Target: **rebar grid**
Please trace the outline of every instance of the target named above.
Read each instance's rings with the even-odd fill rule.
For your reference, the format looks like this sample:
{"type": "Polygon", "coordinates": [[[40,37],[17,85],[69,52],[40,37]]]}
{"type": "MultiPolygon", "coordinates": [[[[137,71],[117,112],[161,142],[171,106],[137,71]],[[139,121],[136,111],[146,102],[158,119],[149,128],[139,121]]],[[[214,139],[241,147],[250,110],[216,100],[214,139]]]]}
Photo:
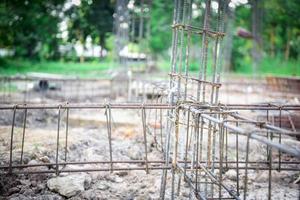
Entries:
{"type": "Polygon", "coordinates": [[[111,102],[117,99],[128,97],[131,102],[139,102],[146,101],[143,95],[150,91],[145,89],[144,85],[137,86],[135,77],[125,80],[121,77],[115,77],[109,74],[103,74],[104,78],[92,78],[86,79],[82,78],[54,76],[41,74],[40,76],[16,76],[8,77],[0,76],[0,104],[10,104],[14,103],[16,104],[29,103],[31,104],[36,103],[67,102],[79,103],[84,101],[93,102],[99,102],[99,98],[105,98],[111,102]],[[129,97],[133,91],[136,96],[134,97],[129,98],[129,97]],[[130,91],[125,88],[130,85],[132,91],[130,91]],[[121,84],[126,87],[120,87],[121,84]]]}
{"type": "MultiPolygon", "coordinates": [[[[120,163],[137,164],[141,163],[146,165],[146,169],[162,169],[151,166],[152,162],[151,160],[148,167],[147,150],[147,124],[149,124],[146,114],[146,110],[153,109],[158,109],[162,110],[171,108],[166,104],[121,104],[113,104],[109,103],[103,104],[69,104],[67,103],[63,105],[59,104],[53,105],[49,104],[39,105],[8,105],[0,106],[0,111],[7,110],[13,112],[12,119],[10,139],[10,148],[8,166],[1,166],[0,169],[8,169],[8,174],[17,173],[31,173],[26,171],[18,172],[14,172],[13,168],[21,169],[34,166],[42,166],[44,165],[23,165],[23,159],[24,143],[25,139],[29,137],[26,133],[27,121],[27,116],[28,112],[36,112],[40,110],[51,109],[57,111],[57,129],[56,136],[57,140],[56,147],[56,162],[51,164],[45,164],[44,166],[55,166],[55,171],[35,171],[38,173],[49,173],[54,172],[57,174],[64,171],[64,169],[59,169],[59,166],[73,165],[76,164],[89,164],[93,163],[98,164],[110,164],[109,171],[120,170],[129,170],[132,168],[118,168],[114,169],[113,164],[116,163],[120,163]],[[72,110],[87,110],[104,110],[106,118],[106,126],[108,139],[109,155],[109,161],[99,161],[77,162],[67,162],[68,144],[69,116],[69,112],[72,110]],[[141,114],[141,121],[143,131],[145,148],[145,160],[141,161],[117,161],[112,158],[112,128],[113,124],[112,117],[112,110],[116,110],[114,109],[140,110],[141,114]],[[24,113],[22,129],[21,151],[19,152],[20,160],[13,158],[14,140],[14,135],[16,116],[16,112],[22,112],[24,113]],[[58,158],[60,142],[59,141],[61,133],[65,131],[64,158],[63,162],[59,162],[58,158]],[[61,129],[63,122],[66,130],[62,131],[61,129]],[[12,163],[17,160],[18,164],[12,163]]],[[[90,171],[106,171],[109,169],[101,168],[99,169],[95,168],[90,171]]],[[[145,169],[142,167],[135,167],[132,169],[145,169]]],[[[155,164],[158,161],[154,161],[155,164]]]]}
{"type": "Polygon", "coordinates": [[[117,97],[117,91],[113,89],[115,82],[112,78],[96,78],[92,79],[72,78],[58,76],[54,77],[50,75],[44,75],[40,77],[36,76],[4,77],[0,76],[0,104],[10,103],[38,103],[61,102],[71,101],[72,102],[81,102],[87,99],[92,102],[101,97],[105,97],[111,100],[117,97]]]}
{"type": "MultiPolygon", "coordinates": [[[[118,171],[129,170],[143,170],[147,173],[153,170],[164,170],[172,172],[173,180],[171,184],[172,191],[171,196],[180,196],[180,188],[185,180],[190,186],[192,195],[196,198],[218,198],[222,199],[231,198],[239,199],[242,194],[246,197],[248,182],[248,170],[269,171],[269,196],[272,192],[272,171],[299,171],[300,159],[300,151],[284,144],[284,139],[299,136],[300,133],[288,130],[275,126],[270,122],[253,120],[238,114],[236,110],[262,110],[268,112],[277,111],[280,115],[284,112],[300,110],[300,105],[274,105],[270,104],[254,105],[200,105],[195,103],[178,105],[171,105],[163,103],[130,103],[78,104],[65,104],[20,105],[0,105],[0,110],[6,110],[13,112],[10,139],[10,147],[9,160],[6,165],[0,166],[3,175],[17,174],[52,173],[58,174],[66,172],[118,171]],[[69,151],[68,146],[69,114],[70,110],[104,110],[106,118],[107,141],[108,151],[108,160],[76,161],[68,161],[68,155],[69,151]],[[24,142],[29,137],[27,133],[27,113],[43,109],[51,109],[57,111],[57,126],[56,139],[55,163],[23,164],[24,142]],[[140,121],[144,143],[144,160],[115,160],[112,155],[113,150],[112,143],[113,126],[112,113],[124,109],[135,110],[140,113],[140,121]],[[174,115],[168,118],[169,123],[173,123],[177,125],[170,139],[173,141],[169,148],[172,149],[169,160],[166,156],[161,160],[148,160],[147,137],[153,136],[157,149],[165,153],[168,134],[167,127],[163,127],[163,118],[174,109],[174,115]],[[14,150],[15,138],[14,140],[16,112],[24,112],[22,129],[21,152],[14,150]],[[254,139],[265,145],[264,151],[268,152],[266,158],[262,160],[252,160],[249,156],[254,139]],[[221,175],[228,170],[236,170],[236,182],[228,184],[221,175]],[[241,142],[246,139],[247,143],[246,150],[241,152],[241,142]],[[29,170],[33,167],[46,166],[49,170],[29,170]],[[65,142],[61,148],[60,134],[65,134],[65,142]],[[88,168],[83,166],[92,164],[95,166],[88,168]],[[79,166],[73,170],[67,166],[79,166]],[[244,178],[240,178],[240,173],[244,173],[244,178]],[[152,125],[160,124],[157,128],[152,125]],[[288,155],[293,156],[292,161],[288,155]],[[239,189],[242,184],[244,189],[239,189]],[[234,141],[234,147],[230,141],[234,141]],[[120,164],[127,166],[121,167],[120,164]],[[275,152],[279,154],[274,156],[275,152]]],[[[162,181],[162,187],[166,188],[170,183],[162,181]]]]}
{"type": "MultiPolygon", "coordinates": [[[[152,0],[117,0],[116,5],[114,17],[114,26],[116,38],[116,48],[115,52],[119,63],[124,69],[129,70],[146,70],[146,66],[148,57],[147,56],[149,47],[147,42],[150,36],[150,12],[152,4],[152,0]],[[138,52],[134,52],[130,48],[130,44],[136,44],[140,47],[138,52]],[[138,65],[138,68],[134,67],[134,66],[138,65]],[[141,50],[145,51],[142,54],[141,50]]],[[[128,72],[123,70],[123,74],[124,73],[128,72]]]]}
{"type": "MultiPolygon", "coordinates": [[[[131,87],[126,91],[118,86],[120,83],[117,78],[111,78],[107,73],[106,78],[83,79],[79,78],[49,77],[45,78],[29,76],[13,77],[6,77],[0,76],[0,103],[4,104],[19,103],[39,103],[62,102],[81,102],[85,99],[91,102],[98,102],[100,98],[104,97],[111,101],[118,99],[120,97],[128,97],[129,102],[142,102],[151,101],[159,96],[168,96],[168,91],[167,86],[166,75],[156,74],[153,76],[152,80],[147,80],[147,76],[142,76],[145,74],[134,74],[127,84],[131,87]],[[42,80],[47,81],[49,89],[41,90],[39,84],[42,80]]],[[[267,80],[243,80],[241,78],[231,77],[230,81],[225,79],[222,83],[222,88],[220,83],[214,84],[221,89],[220,96],[223,103],[229,103],[238,102],[235,95],[229,95],[233,92],[239,94],[243,100],[248,104],[253,102],[249,102],[251,95],[256,95],[256,101],[263,102],[267,96],[273,99],[292,99],[300,96],[295,92],[297,80],[291,79],[292,83],[286,82],[281,87],[279,82],[269,81],[268,80],[276,80],[276,78],[267,77],[267,80]]],[[[190,75],[187,79],[191,80],[187,85],[187,93],[191,93],[197,86],[197,82],[195,76],[190,75]]],[[[182,77],[187,78],[183,74],[182,77]]]]}

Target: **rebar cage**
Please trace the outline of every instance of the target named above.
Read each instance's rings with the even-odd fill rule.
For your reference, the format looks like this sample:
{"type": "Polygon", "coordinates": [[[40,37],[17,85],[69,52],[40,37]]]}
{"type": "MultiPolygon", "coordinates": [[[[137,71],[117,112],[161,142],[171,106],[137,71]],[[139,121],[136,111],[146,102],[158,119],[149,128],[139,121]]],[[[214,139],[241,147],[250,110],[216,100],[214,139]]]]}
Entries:
{"type": "MultiPolygon", "coordinates": [[[[174,109],[169,110],[168,114],[167,131],[165,149],[165,158],[166,164],[172,161],[171,199],[175,198],[180,192],[182,177],[189,185],[195,198],[204,199],[246,199],[249,195],[248,171],[252,169],[269,171],[268,191],[267,198],[272,199],[272,170],[281,170],[283,160],[290,156],[299,161],[299,148],[283,144],[283,136],[298,134],[281,128],[281,117],[279,121],[279,127],[270,124],[268,115],[264,123],[236,113],[234,108],[230,106],[221,107],[218,102],[220,83],[220,70],[222,51],[222,40],[224,36],[224,17],[229,1],[215,1],[207,0],[203,6],[202,28],[195,26],[191,16],[192,2],[187,0],[177,0],[175,3],[173,29],[173,40],[170,79],[169,104],[174,105],[174,109]],[[189,67],[191,62],[189,55],[192,35],[196,35],[201,46],[198,77],[189,77],[189,67]],[[252,144],[258,142],[264,146],[266,153],[265,158],[253,159],[249,155],[252,144]],[[233,186],[224,177],[229,169],[233,169],[236,176],[233,186]],[[242,151],[240,145],[241,138],[244,138],[246,149],[242,151]],[[185,163],[177,162],[184,159],[185,163]],[[196,84],[195,90],[191,89],[196,84]],[[211,78],[209,74],[209,68],[211,72],[211,78]],[[212,60],[209,64],[208,60],[212,60]]],[[[167,175],[167,170],[164,170],[160,197],[164,200],[167,175]]],[[[275,106],[275,110],[282,114],[282,105],[275,106]]],[[[254,106],[254,110],[261,110],[260,106],[254,106]]],[[[267,106],[267,113],[274,108],[267,106]]],[[[294,166],[295,171],[300,166],[294,166]]],[[[245,110],[249,110],[246,105],[245,110]]]]}

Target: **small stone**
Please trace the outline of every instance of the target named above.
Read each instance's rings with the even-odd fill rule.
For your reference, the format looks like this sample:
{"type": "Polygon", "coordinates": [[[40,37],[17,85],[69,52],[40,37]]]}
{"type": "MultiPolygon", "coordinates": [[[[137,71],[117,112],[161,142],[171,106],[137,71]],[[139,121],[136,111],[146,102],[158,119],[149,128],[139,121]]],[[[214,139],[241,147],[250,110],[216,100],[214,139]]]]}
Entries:
{"type": "Polygon", "coordinates": [[[58,177],[52,178],[47,181],[47,187],[52,191],[57,192],[63,196],[69,198],[83,191],[89,187],[90,187],[91,181],[91,177],[86,174],[73,174],[63,177],[58,177]]]}
{"type": "Polygon", "coordinates": [[[119,171],[115,173],[117,175],[121,177],[129,175],[128,174],[128,172],[126,171],[119,171]]]}
{"type": "Polygon", "coordinates": [[[34,165],[38,164],[38,161],[34,160],[32,160],[28,162],[28,165],[34,165]]]}
{"type": "Polygon", "coordinates": [[[22,193],[26,196],[30,196],[34,194],[34,191],[32,189],[28,188],[22,193]]]}
{"type": "Polygon", "coordinates": [[[35,192],[36,194],[39,193],[45,189],[45,186],[42,184],[38,184],[36,188],[35,187],[35,192]]]}
{"type": "Polygon", "coordinates": [[[85,191],[81,193],[80,194],[80,195],[73,197],[72,200],[77,200],[86,199],[90,199],[97,200],[102,198],[98,198],[97,195],[96,191],[92,190],[88,190],[86,191],[85,191]]]}
{"type": "Polygon", "coordinates": [[[237,172],[234,170],[228,170],[225,174],[225,175],[228,179],[233,181],[237,181],[237,172]]]}
{"type": "Polygon", "coordinates": [[[20,182],[22,185],[29,186],[31,185],[31,182],[29,180],[25,179],[26,180],[20,180],[20,182]]]}
{"type": "Polygon", "coordinates": [[[96,187],[97,187],[97,189],[101,190],[105,190],[109,189],[109,186],[106,184],[102,182],[101,182],[99,183],[98,183],[96,187]]]}
{"type": "Polygon", "coordinates": [[[89,188],[90,188],[92,180],[90,176],[88,175],[86,175],[85,178],[84,182],[84,186],[85,190],[89,188]]]}
{"type": "MultiPolygon", "coordinates": [[[[43,171],[48,170],[48,167],[44,166],[36,166],[32,167],[27,168],[31,171],[43,171]]],[[[28,162],[28,165],[33,165],[42,164],[36,160],[32,160],[28,162]]]]}
{"type": "Polygon", "coordinates": [[[62,200],[64,199],[60,196],[56,194],[46,194],[44,195],[38,196],[35,198],[33,199],[36,200],[62,200]]]}
{"type": "MultiPolygon", "coordinates": [[[[290,181],[290,177],[289,174],[283,171],[281,172],[276,171],[272,171],[271,175],[272,181],[276,181],[285,180],[285,178],[288,183],[290,181]]],[[[254,178],[255,182],[264,182],[268,181],[269,177],[269,171],[264,171],[260,173],[254,178]]]]}
{"type": "Polygon", "coordinates": [[[187,197],[188,198],[189,197],[189,193],[187,192],[183,192],[181,193],[183,197],[187,197]]]}
{"type": "Polygon", "coordinates": [[[144,184],[143,184],[139,187],[142,189],[146,188],[148,186],[144,184]]]}
{"type": "Polygon", "coordinates": [[[37,182],[36,181],[32,181],[31,184],[32,187],[36,187],[37,186],[37,182]]]}
{"type": "Polygon", "coordinates": [[[115,179],[114,179],[116,183],[122,183],[123,181],[123,179],[119,177],[115,177],[115,179]]]}
{"type": "Polygon", "coordinates": [[[255,184],[255,188],[258,189],[262,187],[261,185],[257,184],[255,184]]]}
{"type": "Polygon", "coordinates": [[[147,193],[139,195],[137,198],[134,199],[139,200],[146,200],[150,199],[149,194],[147,193]]]}
{"type": "Polygon", "coordinates": [[[9,198],[11,200],[27,200],[31,198],[27,197],[26,196],[21,194],[21,195],[14,196],[9,198]]]}
{"type": "Polygon", "coordinates": [[[136,146],[133,146],[129,148],[128,151],[128,155],[131,159],[136,160],[141,160],[143,159],[143,155],[140,148],[136,146]]]}
{"type": "Polygon", "coordinates": [[[114,176],[111,175],[104,177],[107,178],[105,179],[112,182],[119,183],[123,182],[123,179],[117,176],[114,176]]]}
{"type": "Polygon", "coordinates": [[[49,157],[45,156],[42,157],[38,159],[40,160],[40,161],[44,163],[50,163],[50,161],[49,157]]]}
{"type": "Polygon", "coordinates": [[[135,198],[134,199],[135,195],[131,193],[127,194],[126,194],[123,199],[128,200],[134,200],[135,198]]]}
{"type": "Polygon", "coordinates": [[[29,156],[25,154],[24,156],[23,154],[23,162],[24,164],[28,164],[30,161],[30,157],[29,156]]]}
{"type": "Polygon", "coordinates": [[[21,189],[17,187],[13,187],[8,190],[8,195],[11,195],[19,192],[20,190],[21,189]]]}

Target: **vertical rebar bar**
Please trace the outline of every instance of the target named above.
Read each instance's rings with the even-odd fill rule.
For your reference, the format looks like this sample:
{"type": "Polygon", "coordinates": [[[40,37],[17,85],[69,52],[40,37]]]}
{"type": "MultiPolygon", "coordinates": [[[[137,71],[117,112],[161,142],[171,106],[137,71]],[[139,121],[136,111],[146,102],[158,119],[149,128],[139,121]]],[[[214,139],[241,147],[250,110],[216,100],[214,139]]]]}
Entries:
{"type": "MultiPolygon", "coordinates": [[[[279,126],[281,129],[282,125],[282,107],[280,107],[279,112],[279,126]]],[[[278,154],[279,152],[278,159],[279,163],[278,167],[278,171],[281,171],[281,154],[282,154],[280,150],[279,150],[278,154]]],[[[279,133],[279,144],[281,144],[281,137],[282,137],[281,133],[279,133]]]]}
{"type": "Polygon", "coordinates": [[[14,106],[13,117],[12,122],[11,135],[10,140],[11,138],[10,145],[10,152],[9,167],[9,174],[13,173],[12,172],[12,165],[13,151],[12,153],[13,149],[13,141],[14,131],[15,121],[16,111],[17,105],[14,106]]]}
{"type": "Polygon", "coordinates": [[[218,187],[219,193],[219,200],[222,196],[222,187],[221,183],[222,185],[223,175],[222,177],[223,173],[223,164],[224,148],[224,128],[223,124],[220,124],[219,141],[219,178],[218,182],[219,188],[218,187]]]}
{"type": "MultiPolygon", "coordinates": [[[[272,198],[272,165],[273,165],[272,161],[273,163],[272,158],[272,147],[270,147],[269,150],[269,167],[268,176],[269,174],[268,181],[268,200],[271,200],[272,198]]],[[[273,134],[271,131],[270,139],[273,140],[273,134]]]]}
{"type": "Polygon", "coordinates": [[[67,159],[68,146],[68,142],[69,126],[69,108],[67,108],[66,111],[66,123],[65,138],[65,159],[64,159],[66,163],[67,159]]]}
{"type": "MultiPolygon", "coordinates": [[[[195,158],[196,165],[195,182],[195,191],[196,193],[200,192],[199,185],[198,183],[201,181],[198,181],[198,177],[199,163],[199,120],[201,120],[201,129],[202,131],[203,121],[202,116],[198,115],[196,117],[196,128],[195,126],[196,130],[196,151],[195,149],[196,153],[195,158]]],[[[200,157],[200,161],[201,163],[201,159],[200,157]]]]}
{"type": "Polygon", "coordinates": [[[247,195],[248,183],[248,172],[249,156],[250,140],[250,135],[247,135],[246,153],[245,164],[245,171],[244,186],[244,200],[246,200],[247,195]]]}
{"type": "Polygon", "coordinates": [[[111,107],[108,103],[106,106],[106,108],[105,112],[106,118],[107,132],[108,136],[109,150],[110,167],[110,171],[112,174],[113,170],[112,149],[112,124],[111,107]]]}
{"type": "MultiPolygon", "coordinates": [[[[241,195],[240,194],[239,189],[240,186],[239,185],[239,136],[237,132],[236,135],[236,175],[237,183],[236,181],[237,192],[237,196],[241,195]]],[[[237,128],[239,125],[239,124],[237,121],[236,124],[237,128]]]]}
{"type": "Polygon", "coordinates": [[[188,149],[189,137],[190,121],[190,107],[188,110],[187,118],[186,133],[186,140],[185,149],[184,162],[185,160],[184,169],[184,179],[186,179],[187,162],[188,158],[187,159],[188,153],[188,149]]]}
{"type": "Polygon", "coordinates": [[[146,122],[146,114],[144,106],[142,106],[142,118],[143,132],[144,140],[145,156],[145,161],[146,169],[146,173],[149,174],[148,160],[148,156],[147,141],[147,137],[146,122]]]}
{"type": "Polygon", "coordinates": [[[21,156],[20,161],[21,165],[23,162],[23,155],[24,147],[25,133],[26,126],[27,116],[27,109],[25,109],[24,112],[23,126],[22,137],[21,152],[21,156]]]}
{"type": "Polygon", "coordinates": [[[58,114],[57,129],[57,135],[56,150],[56,175],[59,175],[59,168],[58,161],[59,157],[58,159],[59,149],[59,144],[60,128],[61,112],[61,105],[59,105],[58,110],[58,114]]]}

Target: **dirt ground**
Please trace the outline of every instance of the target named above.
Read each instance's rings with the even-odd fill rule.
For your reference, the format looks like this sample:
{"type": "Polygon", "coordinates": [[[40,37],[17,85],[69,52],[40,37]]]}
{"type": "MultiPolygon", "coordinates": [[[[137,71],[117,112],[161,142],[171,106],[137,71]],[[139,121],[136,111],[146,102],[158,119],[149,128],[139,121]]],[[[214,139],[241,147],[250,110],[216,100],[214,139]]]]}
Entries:
{"type": "MultiPolygon", "coordinates": [[[[80,175],[88,176],[89,182],[82,190],[71,196],[67,197],[54,190],[50,189],[46,181],[55,178],[55,174],[45,174],[1,176],[0,181],[0,199],[50,199],[115,199],[159,199],[159,193],[162,170],[152,170],[147,174],[143,171],[102,172],[74,173],[80,175]]],[[[109,154],[105,115],[104,110],[70,111],[69,124],[68,151],[67,161],[82,161],[109,160],[109,154]]],[[[28,119],[23,159],[25,164],[51,163],[55,163],[55,158],[57,126],[57,110],[46,110],[40,111],[28,111],[28,119]]],[[[112,137],[113,159],[118,160],[144,160],[144,148],[141,115],[137,111],[127,110],[113,113],[113,132],[112,137]]],[[[293,183],[299,176],[299,171],[289,172],[281,172],[273,171],[272,199],[299,199],[299,184],[293,183]]],[[[249,170],[249,194],[248,199],[266,199],[268,190],[268,171],[249,170]]],[[[0,118],[0,165],[7,164],[9,160],[9,152],[12,112],[1,111],[0,118]]],[[[13,162],[18,163],[20,159],[22,132],[22,122],[24,113],[20,111],[16,116],[16,127],[14,133],[13,162]]],[[[265,157],[266,149],[257,143],[251,142],[250,158],[254,161],[258,161],[265,157]]],[[[221,100],[225,101],[232,98],[237,99],[247,99],[247,103],[261,102],[261,94],[255,94],[250,98],[241,95],[236,91],[229,96],[221,95],[221,100]]],[[[62,123],[60,128],[59,149],[59,160],[64,161],[65,127],[65,113],[62,112],[62,123]]],[[[148,160],[163,160],[162,155],[154,145],[153,138],[148,136],[148,160]]],[[[234,187],[236,180],[235,172],[230,170],[225,173],[225,183],[234,187]]],[[[93,164],[83,166],[79,165],[68,166],[64,169],[87,169],[100,166],[93,164]]],[[[180,199],[188,199],[189,188],[185,183],[181,190],[180,199]]],[[[295,147],[300,146],[299,142],[291,142],[287,139],[282,141],[295,147]]],[[[47,170],[49,167],[42,166],[23,170],[47,170]]],[[[170,196],[170,188],[169,184],[165,193],[168,200],[170,196]]],[[[229,148],[234,146],[234,138],[229,138],[229,148]]],[[[276,101],[281,98],[267,97],[266,101],[276,101]]],[[[128,165],[114,163],[114,167],[127,167],[128,165]]],[[[69,177],[71,173],[62,173],[60,177],[69,177]]],[[[245,139],[241,138],[241,147],[245,146],[245,139]]],[[[245,171],[241,171],[240,176],[242,181],[245,171]]],[[[288,102],[296,102],[295,98],[290,98],[288,102]]],[[[140,167],[145,165],[138,164],[129,166],[140,167]]],[[[101,166],[109,169],[109,165],[101,165],[101,166]]],[[[171,177],[167,176],[170,184],[171,177]]],[[[49,169],[55,169],[51,165],[49,169]]]]}

